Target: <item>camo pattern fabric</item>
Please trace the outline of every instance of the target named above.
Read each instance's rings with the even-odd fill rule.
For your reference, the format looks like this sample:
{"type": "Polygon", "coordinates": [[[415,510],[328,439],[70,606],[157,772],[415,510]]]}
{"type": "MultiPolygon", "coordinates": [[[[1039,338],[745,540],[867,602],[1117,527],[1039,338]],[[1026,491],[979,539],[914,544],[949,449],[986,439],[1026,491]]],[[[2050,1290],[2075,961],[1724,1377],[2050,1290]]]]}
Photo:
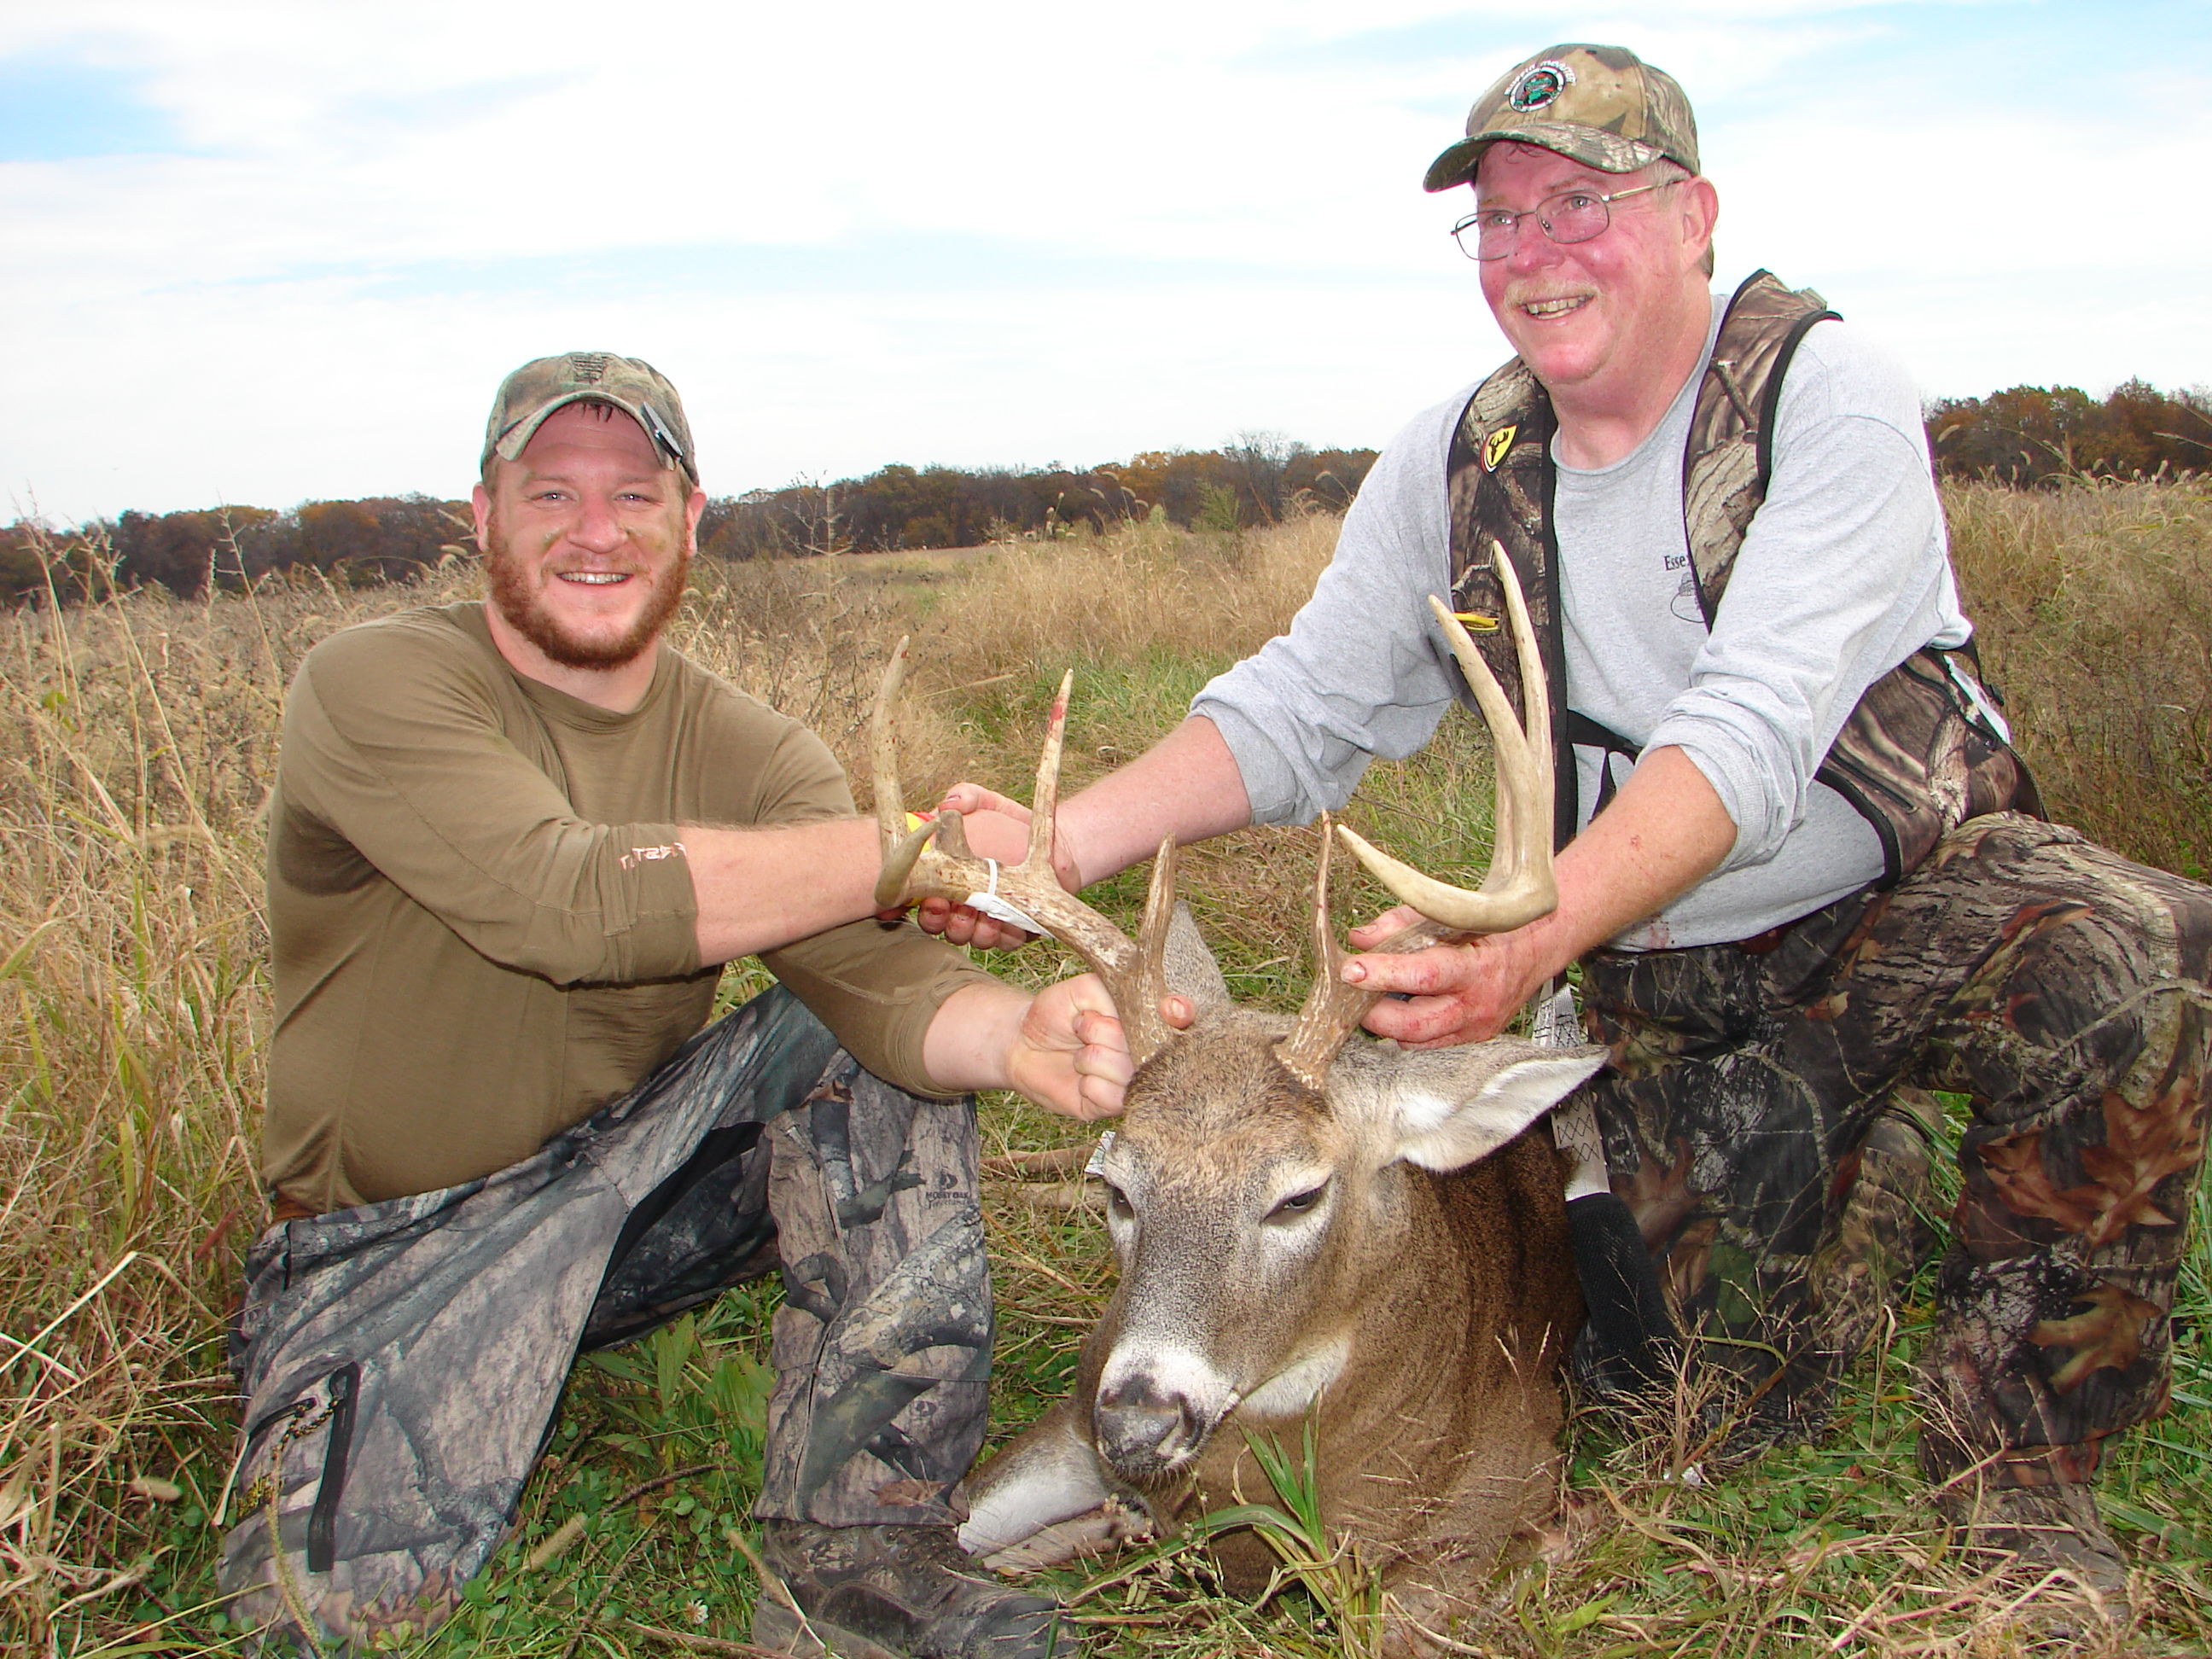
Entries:
{"type": "Polygon", "coordinates": [[[993,1318],[977,1178],[979,1151],[973,1111],[906,1095],[854,1066],[774,1124],[770,1196],[784,1250],[785,1303],[775,1316],[773,1360],[778,1380],[770,1407],[759,1516],[838,1526],[873,1523],[954,1526],[968,1517],[957,1486],[980,1447],[986,1422],[993,1318]]]}
{"type": "Polygon", "coordinates": [[[795,1311],[779,1322],[762,1514],[845,1523],[960,1519],[951,1494],[981,1443],[991,1324],[977,1193],[973,1108],[916,1099],[864,1073],[798,1000],[779,987],[702,1032],[641,1087],[512,1168],[459,1187],[278,1225],[248,1252],[246,1297],[232,1334],[233,1364],[246,1397],[244,1445],[218,1580],[235,1618],[265,1630],[265,1650],[298,1649],[306,1623],[325,1646],[362,1648],[437,1626],[501,1542],[545,1438],[575,1352],[636,1338],[730,1285],[787,1264],[795,1311]]]}
{"type": "Polygon", "coordinates": [[[1738,1399],[1778,1437],[1818,1431],[1831,1382],[1864,1343],[1882,1295],[1912,1268],[1908,1203],[1923,1087],[1966,1095],[1972,1115],[1956,1152],[1964,1185],[1938,1278],[1936,1326],[1922,1359],[1923,1466],[1937,1479],[1994,1459],[1994,1480],[2020,1486],[2087,1478],[2105,1436],[2160,1413],[2166,1402],[2171,1305],[2207,1128],[2203,1082],[2212,1038],[2212,890],[2134,864],[2062,827],[2004,812],[1972,819],[1944,836],[1928,862],[1891,890],[1854,895],[1762,941],[1650,953],[1600,951],[1584,961],[1585,1018],[1613,1060],[1590,1085],[1616,1192],[1628,1203],[1705,1366],[1740,1382],[1738,1399]]]}
{"type": "Polygon", "coordinates": [[[1547,148],[1604,171],[1625,173],[1669,156],[1694,175],[1701,170],[1694,114],[1680,84],[1621,47],[1571,42],[1548,48],[1499,76],[1471,106],[1464,131],[1468,135],[1440,155],[1425,174],[1425,189],[1433,193],[1471,179],[1489,142],[1511,138],[1547,148]]]}

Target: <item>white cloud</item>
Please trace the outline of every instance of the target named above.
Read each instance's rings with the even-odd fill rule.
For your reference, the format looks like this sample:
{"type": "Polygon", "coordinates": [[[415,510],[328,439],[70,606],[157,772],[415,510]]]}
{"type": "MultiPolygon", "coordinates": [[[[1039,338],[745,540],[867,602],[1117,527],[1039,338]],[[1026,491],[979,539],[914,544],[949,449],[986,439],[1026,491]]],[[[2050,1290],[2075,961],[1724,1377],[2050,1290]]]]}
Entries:
{"type": "MultiPolygon", "coordinates": [[[[12,227],[0,290],[12,354],[39,395],[0,414],[0,486],[59,515],[416,488],[452,490],[466,479],[478,410],[502,369],[538,351],[600,344],[651,356],[680,378],[718,482],[731,488],[905,460],[1089,460],[1262,426],[1322,442],[1371,442],[1499,354],[1468,268],[1442,236],[1452,204],[1423,198],[1417,179],[1486,77],[1537,45],[1526,9],[1382,0],[1354,14],[1316,0],[1136,0],[1107,13],[997,0],[945,7],[672,3],[614,17],[600,4],[82,0],[0,15],[0,57],[56,53],[130,72],[178,134],[180,153],[0,165],[0,219],[12,227]]],[[[1705,111],[1707,163],[1723,189],[1723,258],[1765,263],[1890,334],[1935,390],[1977,391],[2020,380],[2212,380],[2197,302],[2212,264],[2203,216],[2179,214],[2148,244],[2111,193],[2205,148],[2212,100],[2162,67],[2160,99],[2120,120],[2064,82],[2108,25],[2032,4],[1893,6],[1814,0],[1717,0],[1660,9],[1565,10],[1541,21],[1553,37],[1629,40],[1685,79],[1705,111]],[[1979,28],[2045,67],[1972,80],[1954,45],[1979,28]]]]}

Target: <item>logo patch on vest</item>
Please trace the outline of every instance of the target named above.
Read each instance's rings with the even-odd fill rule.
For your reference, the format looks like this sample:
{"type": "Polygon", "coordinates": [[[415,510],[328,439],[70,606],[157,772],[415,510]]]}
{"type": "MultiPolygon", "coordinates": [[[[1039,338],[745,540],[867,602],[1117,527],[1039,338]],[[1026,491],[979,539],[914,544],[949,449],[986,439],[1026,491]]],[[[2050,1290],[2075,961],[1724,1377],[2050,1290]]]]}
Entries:
{"type": "Polygon", "coordinates": [[[1555,101],[1566,87],[1575,83],[1577,78],[1571,68],[1555,58],[1531,65],[1516,78],[1508,94],[1508,101],[1515,111],[1526,114],[1545,107],[1555,101]]]}
{"type": "Polygon", "coordinates": [[[1490,434],[1484,441],[1481,452],[1481,463],[1486,471],[1493,471],[1510,450],[1517,434],[1517,424],[1509,424],[1490,434]]]}

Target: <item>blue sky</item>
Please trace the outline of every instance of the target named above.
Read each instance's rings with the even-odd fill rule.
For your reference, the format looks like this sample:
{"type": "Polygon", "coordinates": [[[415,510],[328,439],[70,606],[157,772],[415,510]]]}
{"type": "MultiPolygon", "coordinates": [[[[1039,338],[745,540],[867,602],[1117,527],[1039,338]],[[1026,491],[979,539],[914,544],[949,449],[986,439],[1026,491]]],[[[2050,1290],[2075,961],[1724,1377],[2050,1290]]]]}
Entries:
{"type": "Polygon", "coordinates": [[[1550,9],[1408,0],[1131,0],[1109,11],[1003,1],[819,7],[686,0],[624,10],[577,1],[381,0],[373,7],[264,0],[75,0],[0,14],[0,325],[19,392],[0,415],[0,508],[67,521],[112,512],[466,488],[491,388],[516,362],[554,349],[609,349],[651,358],[684,390],[714,490],[911,464],[1091,463],[1268,429],[1319,445],[1373,445],[1504,355],[1468,265],[1443,234],[1460,203],[1418,188],[1477,91],[1520,56],[1562,39],[1620,41],[1678,75],[1698,107],[1706,168],[1721,191],[1720,281],[1766,264],[1890,341],[1932,396],[2062,381],[2099,392],[2134,374],[2167,387],[2212,382],[2212,242],[2193,159],[2212,152],[2212,4],[1769,0],[1550,9]]]}

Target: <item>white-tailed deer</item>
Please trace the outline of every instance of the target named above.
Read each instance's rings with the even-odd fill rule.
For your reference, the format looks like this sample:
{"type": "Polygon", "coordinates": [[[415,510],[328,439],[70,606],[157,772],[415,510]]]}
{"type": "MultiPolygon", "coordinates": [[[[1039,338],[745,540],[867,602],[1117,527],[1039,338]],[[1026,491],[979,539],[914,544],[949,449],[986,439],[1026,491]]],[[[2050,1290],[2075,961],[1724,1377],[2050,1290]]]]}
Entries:
{"type": "MultiPolygon", "coordinates": [[[[1314,904],[1315,984],[1296,1019],[1237,1007],[1174,893],[1176,845],[1158,850],[1145,921],[1134,942],[1059,884],[1049,861],[1068,681],[1056,700],[1038,775],[1026,859],[1006,870],[971,855],[957,813],[907,831],[889,714],[902,673],[903,643],[877,702],[874,770],[885,854],[879,904],[1000,894],[1072,948],[1109,983],[1138,1064],[1123,1120],[1103,1162],[1120,1287],[1084,1346],[1075,1391],[971,1478],[964,1547],[988,1558],[1047,1534],[1074,1543],[1085,1517],[1137,1505],[1162,1529],[1224,1504],[1272,1498],[1245,1437],[1273,1433],[1294,1448],[1310,1418],[1324,1518],[1359,1541],[1407,1614],[1421,1622],[1448,1615],[1455,1584],[1487,1569],[1507,1535],[1553,1503],[1559,1361],[1583,1315],[1563,1199],[1563,1161],[1544,1132],[1522,1133],[1601,1062],[1600,1048],[1551,1048],[1514,1039],[1423,1052],[1352,1036],[1375,996],[1346,985],[1326,906],[1330,844],[1325,821],[1314,904]],[[1170,990],[1191,999],[1198,1015],[1187,1030],[1171,1030],[1159,1006],[1170,990]]],[[[1493,733],[1498,783],[1497,853],[1480,890],[1455,889],[1416,873],[1340,826],[1336,831],[1393,893],[1429,918],[1379,947],[1394,951],[1516,927],[1552,909],[1550,741],[1544,685],[1518,589],[1505,580],[1528,701],[1524,728],[1447,607],[1435,606],[1493,733]]],[[[1216,1545],[1232,1578],[1257,1585],[1272,1563],[1255,1539],[1216,1545]]]]}

